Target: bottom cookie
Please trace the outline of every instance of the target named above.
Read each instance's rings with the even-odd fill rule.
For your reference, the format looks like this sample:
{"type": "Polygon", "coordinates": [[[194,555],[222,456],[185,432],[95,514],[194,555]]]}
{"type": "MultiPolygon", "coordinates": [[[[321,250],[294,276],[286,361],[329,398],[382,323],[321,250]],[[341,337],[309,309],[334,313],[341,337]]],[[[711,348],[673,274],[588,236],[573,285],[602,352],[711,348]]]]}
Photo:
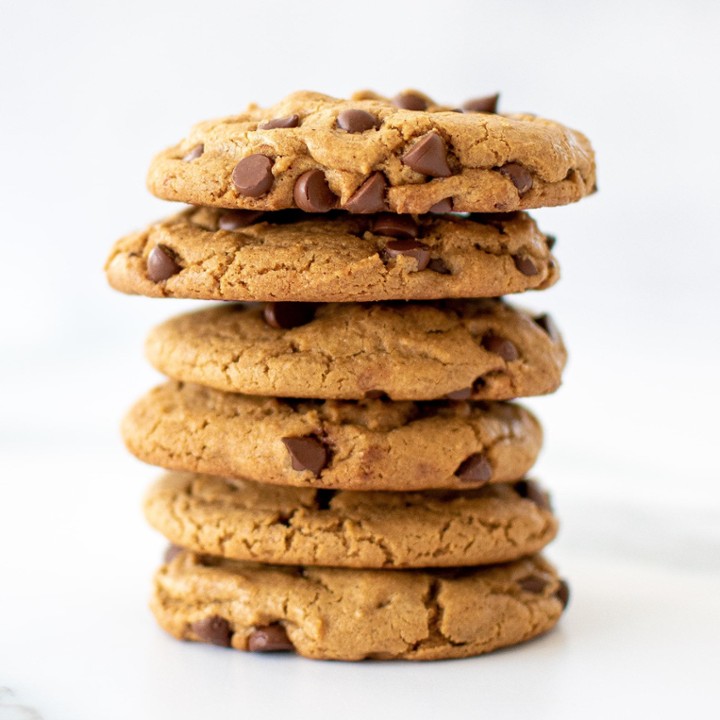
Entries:
{"type": "Polygon", "coordinates": [[[359,660],[367,658],[424,660],[469,657],[528,640],[553,628],[568,601],[568,587],[540,555],[490,567],[422,571],[370,570],[271,566],[232,561],[180,550],[157,572],[151,606],[160,626],[175,637],[249,651],[293,650],[303,656],[316,659],[359,660]]]}

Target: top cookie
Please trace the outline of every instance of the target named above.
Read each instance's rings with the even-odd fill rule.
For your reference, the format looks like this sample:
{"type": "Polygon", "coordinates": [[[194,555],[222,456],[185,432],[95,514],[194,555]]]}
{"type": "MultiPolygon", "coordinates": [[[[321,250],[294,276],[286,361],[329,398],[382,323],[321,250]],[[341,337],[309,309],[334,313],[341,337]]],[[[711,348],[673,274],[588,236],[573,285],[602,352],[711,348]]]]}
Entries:
{"type": "Polygon", "coordinates": [[[154,157],[148,176],[148,187],[157,197],[200,205],[270,211],[297,207],[308,212],[323,212],[340,208],[357,214],[387,211],[398,213],[426,213],[438,206],[460,212],[505,212],[574,202],[595,190],[594,153],[585,136],[560,124],[528,114],[495,114],[487,112],[460,112],[435,104],[420,93],[403,96],[417,101],[396,103],[370,92],[355,93],[348,101],[302,90],[266,110],[251,104],[242,115],[197,124],[185,140],[154,157]]]}

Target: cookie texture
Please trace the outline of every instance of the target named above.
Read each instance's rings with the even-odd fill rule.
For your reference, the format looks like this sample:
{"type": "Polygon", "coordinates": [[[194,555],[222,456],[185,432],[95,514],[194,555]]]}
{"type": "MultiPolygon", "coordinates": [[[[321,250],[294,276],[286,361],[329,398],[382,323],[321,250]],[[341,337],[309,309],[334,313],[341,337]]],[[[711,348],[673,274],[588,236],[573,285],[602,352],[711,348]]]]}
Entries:
{"type": "Polygon", "coordinates": [[[225,305],[175,317],[152,330],[145,345],[148,358],[157,369],[173,378],[234,392],[263,395],[336,399],[358,399],[382,393],[395,400],[426,400],[444,398],[500,400],[551,393],[559,386],[567,355],[561,337],[547,316],[534,317],[501,301],[490,299],[425,303],[365,304],[343,303],[319,305],[300,319],[300,326],[281,328],[271,326],[263,306],[225,305]]]}
{"type": "Polygon", "coordinates": [[[522,478],[535,461],[542,442],[542,431],[535,417],[518,405],[461,401],[422,403],[369,400],[354,402],[280,399],[225,393],[198,385],[170,382],[154,388],[133,407],[123,422],[122,433],[129,450],[143,461],[169,469],[246,479],[271,484],[357,490],[421,490],[431,488],[467,488],[522,478]]]}
{"type": "Polygon", "coordinates": [[[404,493],[335,491],[276,486],[190,473],[169,473],[156,482],[147,493],[144,507],[147,521],[174,544],[197,552],[240,560],[282,564],[367,568],[391,568],[465,566],[506,562],[538,552],[556,535],[557,522],[539,489],[540,504],[510,483],[495,483],[475,490],[404,493]]]}
{"type": "Polygon", "coordinates": [[[549,631],[561,617],[567,598],[567,588],[551,565],[537,555],[500,566],[432,571],[367,570],[261,565],[225,560],[181,551],[156,573],[151,607],[161,627],[176,638],[211,643],[244,651],[295,650],[298,654],[314,659],[359,660],[364,658],[426,660],[472,656],[528,640],[549,631]]]}
{"type": "Polygon", "coordinates": [[[466,297],[492,297],[552,286],[560,273],[548,246],[552,242],[526,213],[463,216],[450,214],[392,217],[386,215],[308,214],[295,211],[260,213],[194,207],[117,241],[106,264],[107,277],[114,289],[149,296],[224,300],[301,301],[319,302],[466,297]],[[170,260],[170,274],[157,279],[153,265],[159,252],[170,260]]]}
{"type": "Polygon", "coordinates": [[[147,179],[149,190],[159,197],[198,205],[257,210],[277,210],[298,207],[304,210],[324,212],[337,207],[355,212],[386,210],[396,213],[427,213],[440,202],[449,203],[454,211],[500,212],[566,204],[580,199],[595,189],[595,160],[589,141],[582,134],[553,121],[526,114],[464,113],[433,104],[422,110],[400,108],[387,99],[370,92],[358,93],[346,101],[316,93],[304,91],[294,93],[267,110],[252,104],[242,115],[198,123],[185,140],[154,157],[147,179]],[[367,122],[364,129],[343,127],[342,116],[349,111],[364,112],[367,122]]]}

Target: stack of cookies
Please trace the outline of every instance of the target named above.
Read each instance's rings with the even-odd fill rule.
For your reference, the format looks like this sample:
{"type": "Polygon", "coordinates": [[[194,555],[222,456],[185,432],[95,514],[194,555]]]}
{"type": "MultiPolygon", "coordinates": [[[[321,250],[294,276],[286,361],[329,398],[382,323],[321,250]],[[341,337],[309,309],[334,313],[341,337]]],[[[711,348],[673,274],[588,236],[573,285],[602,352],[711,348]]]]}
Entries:
{"type": "Polygon", "coordinates": [[[229,301],[170,319],[151,332],[146,349],[151,363],[169,378],[134,405],[122,426],[127,446],[139,459],[168,469],[146,495],[146,519],[172,542],[165,562],[156,575],[152,608],[161,626],[176,637],[252,651],[293,650],[307,657],[333,659],[391,658],[428,659],[470,656],[530,639],[552,628],[568,601],[568,587],[538,552],[555,536],[558,526],[545,491],[527,476],[541,447],[542,429],[531,412],[508,400],[553,392],[560,383],[567,352],[550,317],[533,315],[506,302],[499,296],[551,286],[559,277],[552,241],[523,210],[575,201],[595,190],[593,150],[582,134],[536,116],[496,113],[497,96],[470,101],[462,110],[437,105],[421,92],[409,91],[391,100],[364,91],[345,101],[310,92],[297,92],[268,110],[252,105],[241,115],[195,125],[187,139],[154,158],[148,186],[160,198],[193,204],[188,209],[117,242],[106,266],[109,283],[118,290],[150,296],[229,301]]]}

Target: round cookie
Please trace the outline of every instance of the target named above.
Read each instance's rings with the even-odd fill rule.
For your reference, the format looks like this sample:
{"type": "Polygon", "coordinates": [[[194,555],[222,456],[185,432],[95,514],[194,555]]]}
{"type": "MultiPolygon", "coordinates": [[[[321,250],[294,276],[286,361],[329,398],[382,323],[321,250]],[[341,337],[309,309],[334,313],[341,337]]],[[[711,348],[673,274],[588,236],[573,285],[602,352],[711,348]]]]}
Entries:
{"type": "Polygon", "coordinates": [[[393,400],[471,399],[502,400],[550,393],[559,387],[567,351],[549,316],[536,317],[495,299],[427,303],[363,304],[346,303],[323,304],[314,308],[297,304],[245,305],[222,305],[172,318],[151,331],[146,344],[147,357],[156,368],[170,377],[227,391],[270,396],[339,399],[358,399],[383,393],[393,400]]]}
{"type": "Polygon", "coordinates": [[[506,562],[538,552],[555,537],[558,528],[546,495],[534,482],[496,483],[474,490],[405,493],[353,492],[277,486],[189,473],[168,473],[150,488],[144,504],[146,520],[174,544],[197,552],[239,560],[281,564],[366,568],[395,568],[463,566],[506,562]]]}
{"type": "Polygon", "coordinates": [[[339,208],[354,212],[428,213],[437,207],[473,212],[502,212],[572,203],[595,190],[594,154],[587,137],[560,124],[528,114],[463,113],[433,104],[422,110],[402,108],[375,93],[358,93],[347,101],[307,91],[293,93],[268,110],[251,104],[242,115],[198,123],[185,140],[155,156],[148,173],[148,189],[160,198],[199,205],[267,211],[297,207],[314,213],[339,208]],[[365,116],[366,123],[343,123],[349,112],[365,116]]]}
{"type": "Polygon", "coordinates": [[[422,490],[432,488],[473,488],[489,483],[521,479],[535,462],[542,440],[542,431],[535,417],[518,405],[457,401],[422,403],[369,400],[354,402],[307,400],[286,400],[226,393],[197,385],[169,382],[154,389],[135,404],[123,422],[122,433],[129,450],[143,461],[169,469],[219,475],[281,485],[357,490],[422,490]]]}
{"type": "Polygon", "coordinates": [[[160,626],[176,638],[204,642],[245,651],[292,651],[314,659],[359,660],[367,658],[425,660],[473,656],[528,640],[549,631],[559,619],[568,600],[568,588],[551,565],[538,556],[492,567],[424,571],[368,570],[260,565],[232,561],[180,551],[156,573],[151,608],[160,626]]]}
{"type": "Polygon", "coordinates": [[[106,264],[107,279],[116,290],[153,297],[173,297],[218,300],[305,301],[311,302],[490,297],[550,287],[560,275],[549,247],[553,241],[539,232],[533,220],[524,213],[481,215],[372,216],[335,214],[331,217],[293,212],[258,213],[194,207],[117,241],[106,264]],[[153,274],[153,263],[160,252],[172,260],[168,276],[153,274]]]}

